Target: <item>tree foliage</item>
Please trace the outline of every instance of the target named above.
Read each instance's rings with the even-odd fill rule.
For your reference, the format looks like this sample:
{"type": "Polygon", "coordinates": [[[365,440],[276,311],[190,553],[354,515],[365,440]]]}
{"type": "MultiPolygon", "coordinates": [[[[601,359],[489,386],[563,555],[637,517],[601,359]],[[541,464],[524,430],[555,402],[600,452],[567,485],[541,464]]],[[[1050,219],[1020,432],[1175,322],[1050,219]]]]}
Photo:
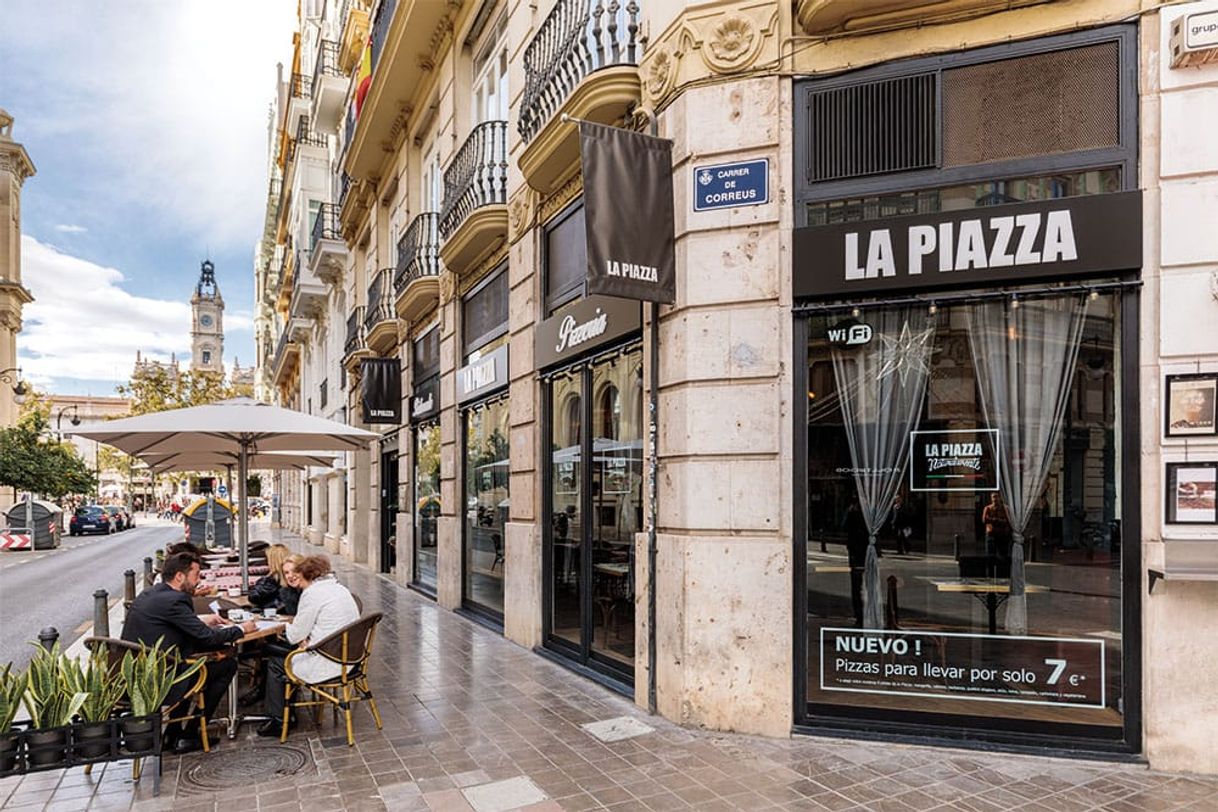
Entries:
{"type": "Polygon", "coordinates": [[[187,370],[172,371],[164,367],[143,371],[132,378],[128,384],[116,387],[119,395],[130,400],[130,415],[139,415],[173,409],[203,405],[234,397],[253,395],[248,386],[234,386],[226,382],[223,372],[187,370]]]}
{"type": "Polygon", "coordinates": [[[57,499],[70,494],[85,494],[96,489],[97,479],[71,443],[51,438],[50,401],[38,396],[31,396],[23,406],[22,413],[14,426],[0,430],[0,485],[11,487],[16,491],[28,491],[57,499]]]}

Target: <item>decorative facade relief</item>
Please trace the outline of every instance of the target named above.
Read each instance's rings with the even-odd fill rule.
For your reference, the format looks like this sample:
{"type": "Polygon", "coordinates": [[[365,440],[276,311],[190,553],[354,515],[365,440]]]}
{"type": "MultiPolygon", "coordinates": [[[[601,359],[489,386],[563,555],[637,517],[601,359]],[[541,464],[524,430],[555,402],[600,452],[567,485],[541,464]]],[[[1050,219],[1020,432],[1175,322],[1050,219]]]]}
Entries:
{"type": "Polygon", "coordinates": [[[657,38],[640,64],[640,73],[646,106],[659,109],[679,87],[695,80],[717,75],[729,75],[769,64],[776,65],[779,57],[778,8],[774,2],[736,2],[688,11],[679,17],[657,38]]]}
{"type": "Polygon", "coordinates": [[[529,187],[522,185],[512,197],[508,204],[509,226],[508,242],[513,244],[526,234],[533,224],[535,215],[535,195],[529,187]]]}

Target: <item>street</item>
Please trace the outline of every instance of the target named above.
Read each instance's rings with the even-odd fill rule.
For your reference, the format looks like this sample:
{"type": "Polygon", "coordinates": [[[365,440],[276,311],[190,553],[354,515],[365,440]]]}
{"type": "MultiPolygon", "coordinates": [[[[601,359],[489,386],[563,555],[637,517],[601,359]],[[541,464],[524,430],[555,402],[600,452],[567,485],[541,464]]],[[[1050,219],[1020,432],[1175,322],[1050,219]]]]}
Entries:
{"type": "Polygon", "coordinates": [[[135,528],[108,536],[64,537],[59,550],[0,553],[0,665],[12,661],[17,668],[24,668],[30,658],[29,640],[36,640],[39,630],[51,625],[59,630],[63,647],[69,645],[92,622],[93,592],[100,588],[107,589],[112,602],[123,595],[123,572],[130,568],[142,577],[144,559],[157,549],[182,537],[181,525],[160,522],[140,515],[135,528]]]}

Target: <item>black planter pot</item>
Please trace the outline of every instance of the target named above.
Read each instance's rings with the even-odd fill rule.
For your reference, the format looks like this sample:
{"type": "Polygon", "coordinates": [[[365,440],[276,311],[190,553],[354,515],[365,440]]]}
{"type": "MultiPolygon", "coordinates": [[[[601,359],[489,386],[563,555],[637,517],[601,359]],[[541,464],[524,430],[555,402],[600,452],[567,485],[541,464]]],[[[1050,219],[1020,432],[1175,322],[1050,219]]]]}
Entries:
{"type": "Polygon", "coordinates": [[[123,744],[122,749],[126,752],[140,752],[150,750],[154,743],[154,730],[155,720],[144,717],[133,719],[125,719],[120,723],[123,736],[123,744]]]}
{"type": "Polygon", "coordinates": [[[108,755],[110,751],[110,745],[109,740],[111,728],[107,721],[86,723],[77,728],[74,737],[75,752],[79,758],[93,759],[108,755]]]}
{"type": "Polygon", "coordinates": [[[60,728],[30,731],[26,736],[28,748],[28,761],[31,767],[47,767],[62,763],[66,760],[65,749],[68,739],[67,728],[60,728]]]}
{"type": "Polygon", "coordinates": [[[10,771],[14,769],[16,765],[17,745],[18,740],[13,731],[0,734],[0,773],[10,771]]]}

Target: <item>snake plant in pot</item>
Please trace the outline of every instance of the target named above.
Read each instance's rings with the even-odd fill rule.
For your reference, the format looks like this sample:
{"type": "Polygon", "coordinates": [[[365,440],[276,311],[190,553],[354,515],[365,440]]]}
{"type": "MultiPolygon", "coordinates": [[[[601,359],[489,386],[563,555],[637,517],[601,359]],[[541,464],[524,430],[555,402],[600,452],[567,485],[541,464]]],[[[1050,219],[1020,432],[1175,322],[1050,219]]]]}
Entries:
{"type": "Polygon", "coordinates": [[[124,683],[115,675],[111,675],[105,649],[97,649],[82,665],[80,661],[69,659],[64,663],[63,677],[66,685],[74,692],[86,694],[87,698],[78,711],[83,723],[75,732],[78,755],[84,758],[94,758],[106,755],[109,751],[109,744],[105,741],[110,735],[110,717],[115,707],[124,694],[124,683]]]}
{"type": "Polygon", "coordinates": [[[49,651],[34,643],[37,652],[29,666],[25,696],[25,705],[30,714],[33,729],[27,736],[30,764],[34,766],[48,766],[60,763],[66,759],[67,727],[88,697],[86,693],[74,691],[63,679],[65,659],[56,643],[49,651]]]}
{"type": "Polygon", "coordinates": [[[15,766],[17,738],[11,727],[26,689],[27,677],[24,673],[13,673],[11,662],[0,669],[0,772],[10,771],[15,766]]]}
{"type": "Polygon", "coordinates": [[[178,657],[174,650],[160,647],[162,642],[159,638],[152,647],[141,645],[141,651],[134,656],[130,651],[122,658],[121,671],[128,698],[131,705],[132,717],[122,723],[126,750],[133,752],[150,749],[153,742],[153,721],[145,718],[160,711],[173,685],[193,677],[204,666],[201,659],[188,662],[179,667],[178,657]]]}

